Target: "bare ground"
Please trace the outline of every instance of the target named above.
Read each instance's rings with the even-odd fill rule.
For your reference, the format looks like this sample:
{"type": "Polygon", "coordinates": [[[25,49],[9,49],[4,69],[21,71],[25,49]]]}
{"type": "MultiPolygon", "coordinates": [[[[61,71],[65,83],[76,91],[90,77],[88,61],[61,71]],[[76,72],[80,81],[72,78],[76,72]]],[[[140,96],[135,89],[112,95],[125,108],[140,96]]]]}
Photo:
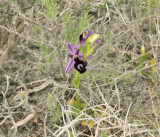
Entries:
{"type": "MultiPolygon", "coordinates": [[[[78,91],[70,84],[74,77],[74,70],[64,78],[63,72],[68,60],[68,52],[66,46],[67,42],[63,35],[63,27],[54,27],[54,22],[46,21],[42,14],[43,7],[40,1],[34,3],[31,1],[1,2],[3,5],[0,10],[1,17],[0,22],[0,101],[0,137],[10,137],[14,136],[21,137],[36,137],[69,136],[70,130],[74,136],[84,136],[106,137],[111,136],[118,137],[122,136],[129,137],[129,136],[136,137],[149,137],[153,136],[158,137],[160,134],[160,112],[159,67],[159,45],[160,41],[159,24],[159,5],[151,15],[143,10],[133,6],[127,1],[120,4],[111,2],[113,5],[103,8],[97,7],[105,1],[95,1],[90,2],[80,1],[62,1],[58,2],[62,14],[66,10],[72,10],[75,16],[82,16],[82,9],[88,5],[92,7],[89,14],[94,15],[92,22],[94,33],[100,34],[101,44],[97,46],[94,54],[94,58],[88,63],[95,68],[87,71],[82,77],[80,87],[78,91]],[[84,101],[87,105],[86,109],[93,108],[98,105],[103,105],[106,109],[106,117],[94,117],[86,115],[87,120],[92,119],[95,123],[93,127],[81,126],[81,117],[73,118],[67,103],[67,101],[75,96],[76,90],[82,103],[84,101]],[[154,57],[156,62],[155,66],[156,70],[157,85],[155,86],[151,79],[142,75],[131,66],[133,61],[138,62],[141,56],[141,46],[144,45],[147,52],[154,57]],[[37,36],[33,30],[33,25],[37,25],[43,29],[43,34],[47,40],[46,45],[51,47],[50,55],[54,57],[51,64],[45,63],[43,57],[40,45],[42,41],[42,36],[37,36]],[[55,113],[56,109],[54,103],[50,111],[47,106],[54,102],[59,104],[61,112],[60,121],[50,120],[54,117],[59,117],[55,113]],[[45,72],[39,70],[42,63],[46,66],[49,66],[45,72]],[[52,41],[59,43],[63,43],[61,47],[52,46],[52,41]],[[131,55],[133,59],[129,61],[125,58],[125,53],[131,55]],[[49,92],[55,99],[52,103],[48,96],[49,92]],[[59,55],[60,50],[63,67],[61,65],[59,55]],[[129,74],[133,74],[132,78],[125,77],[129,74]],[[110,31],[108,36],[105,34],[110,31]]],[[[144,70],[151,70],[150,58],[146,61],[144,70]]]]}

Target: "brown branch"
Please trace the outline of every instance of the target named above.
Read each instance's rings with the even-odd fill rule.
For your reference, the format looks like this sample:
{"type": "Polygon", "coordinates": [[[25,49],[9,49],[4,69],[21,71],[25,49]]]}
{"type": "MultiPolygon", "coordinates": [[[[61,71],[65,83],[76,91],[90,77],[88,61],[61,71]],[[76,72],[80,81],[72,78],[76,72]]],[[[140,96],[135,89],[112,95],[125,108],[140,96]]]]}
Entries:
{"type": "MultiPolygon", "coordinates": [[[[27,122],[35,117],[36,113],[32,113],[30,114],[24,119],[16,123],[16,127],[22,126],[23,125],[27,123],[27,122]]],[[[10,130],[13,130],[15,127],[13,125],[10,130]]]]}
{"type": "MultiPolygon", "coordinates": [[[[24,91],[23,91],[25,95],[36,92],[40,91],[46,88],[47,86],[51,85],[55,84],[54,85],[59,87],[64,88],[65,85],[61,84],[61,85],[56,83],[55,81],[50,80],[43,83],[43,84],[39,86],[32,89],[27,89],[24,91]]],[[[14,99],[15,100],[19,100],[20,99],[19,94],[15,96],[14,99]]],[[[21,88],[21,86],[17,88],[17,89],[21,88]]],[[[23,88],[25,85],[22,85],[23,88]]]]}
{"type": "MultiPolygon", "coordinates": [[[[17,35],[14,33],[10,32],[6,46],[6,49],[5,47],[4,51],[1,56],[0,61],[0,71],[2,69],[4,64],[8,57],[8,55],[11,49],[15,46],[17,41],[18,41],[17,35]]],[[[18,33],[21,33],[23,30],[25,26],[24,22],[22,20],[18,19],[17,18],[17,22],[15,23],[13,28],[15,28],[18,33]],[[17,27],[17,23],[18,21],[18,25],[17,27]]]]}
{"type": "Polygon", "coordinates": [[[30,109],[32,113],[27,116],[27,117],[22,120],[17,122],[17,123],[14,124],[14,126],[12,126],[10,130],[12,130],[27,123],[28,121],[32,119],[36,116],[36,112],[31,105],[29,105],[29,109],[30,109]]]}

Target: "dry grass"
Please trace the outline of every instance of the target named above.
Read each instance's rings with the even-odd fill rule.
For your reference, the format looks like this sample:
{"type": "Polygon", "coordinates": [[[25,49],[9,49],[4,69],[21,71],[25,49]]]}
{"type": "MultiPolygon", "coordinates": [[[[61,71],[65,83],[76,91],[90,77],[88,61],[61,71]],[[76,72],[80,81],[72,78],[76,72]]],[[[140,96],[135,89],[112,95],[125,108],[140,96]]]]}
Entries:
{"type": "MultiPolygon", "coordinates": [[[[160,106],[159,73],[159,63],[160,53],[159,49],[160,41],[160,32],[159,25],[160,21],[159,10],[160,3],[158,0],[155,7],[150,7],[143,1],[136,5],[132,5],[131,1],[126,0],[121,2],[113,1],[109,2],[104,6],[105,1],[101,1],[93,0],[92,2],[71,0],[67,1],[58,1],[60,12],[57,19],[53,21],[46,20],[42,14],[44,8],[39,0],[35,2],[27,0],[28,1],[2,2],[0,10],[1,19],[0,20],[0,100],[0,137],[6,137],[19,136],[26,137],[58,137],[62,136],[99,137],[138,137],[142,136],[147,137],[156,137],[160,136],[160,106]],[[97,46],[92,60],[88,62],[89,66],[93,66],[93,69],[88,70],[82,77],[79,90],[76,90],[71,83],[74,77],[74,70],[69,74],[64,74],[64,68],[67,64],[68,58],[68,52],[66,46],[67,41],[64,36],[64,28],[60,18],[68,11],[72,11],[76,17],[81,16],[83,9],[91,6],[90,14],[95,16],[89,25],[93,27],[94,33],[100,34],[101,44],[97,46]],[[144,45],[147,53],[154,57],[157,82],[156,87],[150,79],[139,72],[142,71],[132,67],[133,62],[138,62],[141,57],[141,46],[144,45]],[[74,98],[78,92],[80,101],[87,104],[77,117],[73,117],[73,110],[67,101],[74,98]],[[50,54],[47,56],[53,56],[52,63],[45,62],[40,46],[43,43],[50,48],[50,54]],[[103,106],[105,110],[99,110],[103,115],[89,115],[87,112],[91,109],[96,114],[99,106],[103,106]],[[80,123],[83,121],[93,121],[95,125],[89,126],[85,126],[80,123]],[[40,26],[42,32],[37,35],[34,30],[34,25],[40,26]],[[45,66],[49,66],[44,72],[39,70],[41,63],[45,66]],[[126,54],[131,55],[132,59],[127,61],[126,54]]],[[[145,61],[145,66],[142,70],[151,70],[150,58],[145,61]]]]}

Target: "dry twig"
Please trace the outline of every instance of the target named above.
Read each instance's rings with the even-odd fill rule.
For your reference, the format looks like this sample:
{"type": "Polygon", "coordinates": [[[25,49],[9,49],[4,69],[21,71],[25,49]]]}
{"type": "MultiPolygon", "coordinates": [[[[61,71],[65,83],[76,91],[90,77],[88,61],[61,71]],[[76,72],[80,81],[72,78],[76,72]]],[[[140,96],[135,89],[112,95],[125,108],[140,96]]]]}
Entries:
{"type": "MultiPolygon", "coordinates": [[[[0,71],[2,69],[3,65],[5,62],[11,49],[16,45],[16,41],[18,41],[16,36],[18,36],[14,33],[10,32],[7,43],[6,48],[5,50],[4,48],[4,51],[1,56],[0,61],[0,71]]],[[[15,23],[13,28],[15,29],[17,33],[21,33],[23,30],[25,26],[24,22],[21,20],[20,22],[19,19],[16,23],[15,23]],[[17,22],[18,22],[19,25],[17,27],[17,22]]],[[[7,27],[1,26],[0,27],[4,29],[7,27]]]]}
{"type": "MultiPolygon", "coordinates": [[[[35,117],[36,113],[32,113],[30,114],[24,119],[20,121],[15,124],[17,128],[18,127],[21,126],[27,123],[27,122],[35,117]]],[[[12,125],[11,130],[15,129],[15,126],[13,126],[12,125]]]]}

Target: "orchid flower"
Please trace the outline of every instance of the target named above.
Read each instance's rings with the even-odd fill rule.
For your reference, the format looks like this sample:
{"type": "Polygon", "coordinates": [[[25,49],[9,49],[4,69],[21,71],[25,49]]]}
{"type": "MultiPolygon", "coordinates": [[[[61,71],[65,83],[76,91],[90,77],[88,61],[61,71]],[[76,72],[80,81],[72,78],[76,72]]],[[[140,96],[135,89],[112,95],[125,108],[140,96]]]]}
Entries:
{"type": "MultiPolygon", "coordinates": [[[[75,46],[74,48],[70,42],[66,44],[68,49],[70,53],[69,55],[70,59],[67,66],[65,70],[66,73],[70,73],[68,72],[73,68],[75,64],[75,59],[74,61],[75,56],[79,58],[81,60],[83,60],[83,56],[85,56],[81,53],[79,53],[79,48],[76,52],[75,46]]],[[[93,57],[93,55],[92,55],[91,55],[86,58],[88,59],[93,57]]]]}
{"type": "MultiPolygon", "coordinates": [[[[87,31],[86,34],[82,33],[79,38],[80,42],[79,44],[74,47],[75,48],[76,48],[82,44],[86,42],[86,41],[90,36],[94,36],[92,34],[92,30],[91,29],[87,31]]],[[[93,41],[99,44],[101,41],[98,39],[96,39],[100,36],[98,34],[94,34],[95,36],[94,37],[95,41],[93,41]]],[[[92,37],[92,39],[93,39],[93,38],[92,37]]]]}

